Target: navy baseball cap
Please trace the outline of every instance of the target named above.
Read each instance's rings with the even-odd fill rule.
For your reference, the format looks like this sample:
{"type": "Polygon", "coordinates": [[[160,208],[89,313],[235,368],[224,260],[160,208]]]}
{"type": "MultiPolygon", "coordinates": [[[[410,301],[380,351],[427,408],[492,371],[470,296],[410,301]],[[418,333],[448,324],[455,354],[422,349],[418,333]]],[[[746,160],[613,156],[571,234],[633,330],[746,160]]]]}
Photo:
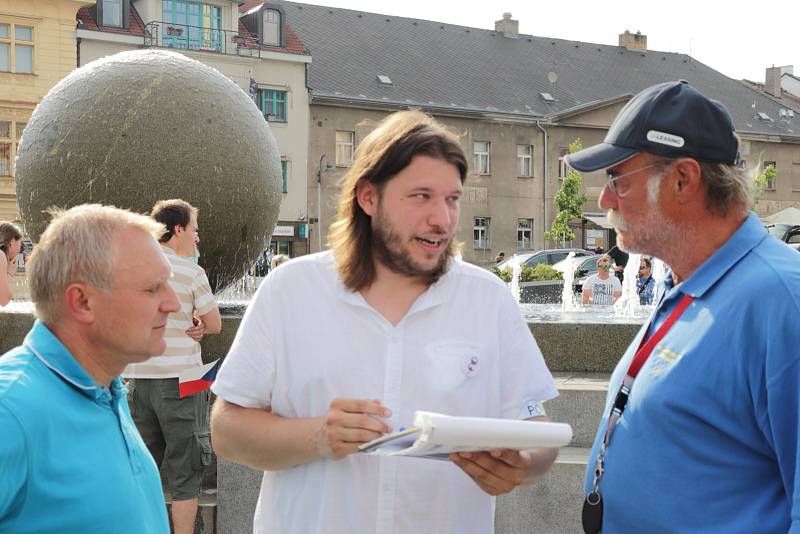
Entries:
{"type": "Polygon", "coordinates": [[[733,119],[723,104],[706,97],[685,80],[654,85],[640,92],[629,101],[616,117],[602,143],[566,156],[566,163],[580,172],[591,172],[611,167],[628,159],[640,152],[646,152],[667,157],[690,157],[702,162],[735,165],[738,160],[738,146],[733,119]]]}

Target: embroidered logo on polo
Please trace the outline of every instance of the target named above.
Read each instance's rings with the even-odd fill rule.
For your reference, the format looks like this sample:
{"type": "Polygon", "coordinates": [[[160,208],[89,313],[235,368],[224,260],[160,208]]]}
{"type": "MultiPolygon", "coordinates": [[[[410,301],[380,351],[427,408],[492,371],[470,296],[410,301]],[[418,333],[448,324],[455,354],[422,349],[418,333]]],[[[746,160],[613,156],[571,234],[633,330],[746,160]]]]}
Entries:
{"type": "Polygon", "coordinates": [[[469,355],[466,359],[463,369],[465,376],[472,377],[477,375],[479,370],[479,358],[475,355],[469,355]]]}
{"type": "Polygon", "coordinates": [[[652,365],[649,372],[650,376],[659,376],[663,374],[673,367],[684,355],[671,350],[659,344],[655,347],[653,356],[654,356],[652,365]]]}
{"type": "Polygon", "coordinates": [[[675,147],[683,147],[685,142],[682,137],[659,131],[651,130],[647,134],[647,139],[652,142],[675,147]]]}

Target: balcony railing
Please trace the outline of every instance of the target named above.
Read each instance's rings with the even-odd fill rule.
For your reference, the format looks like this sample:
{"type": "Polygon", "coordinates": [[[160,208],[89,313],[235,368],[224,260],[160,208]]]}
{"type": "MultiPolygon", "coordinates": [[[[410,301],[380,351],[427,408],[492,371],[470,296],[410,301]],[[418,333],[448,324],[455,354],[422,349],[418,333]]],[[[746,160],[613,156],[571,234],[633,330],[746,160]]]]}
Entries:
{"type": "Polygon", "coordinates": [[[145,25],[144,45],[151,46],[218,53],[261,58],[262,51],[267,49],[260,44],[258,35],[247,34],[214,28],[202,27],[158,21],[154,21],[145,25]]]}

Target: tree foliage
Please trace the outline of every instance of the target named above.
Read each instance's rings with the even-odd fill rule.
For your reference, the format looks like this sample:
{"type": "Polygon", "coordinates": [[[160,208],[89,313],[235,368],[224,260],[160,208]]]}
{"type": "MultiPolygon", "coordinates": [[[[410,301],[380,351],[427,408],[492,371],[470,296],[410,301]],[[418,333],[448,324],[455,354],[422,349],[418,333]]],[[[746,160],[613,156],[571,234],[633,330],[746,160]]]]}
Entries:
{"type": "MultiPolygon", "coordinates": [[[[520,282],[544,281],[551,280],[559,280],[563,279],[563,274],[550,265],[541,263],[532,268],[528,267],[522,267],[520,274],[520,282]]],[[[491,268],[491,271],[507,283],[511,282],[512,274],[512,268],[507,268],[502,271],[495,266],[491,268]]]]}
{"type": "Polygon", "coordinates": [[[773,165],[767,165],[759,176],[756,177],[751,187],[752,199],[751,209],[754,211],[758,203],[763,196],[765,190],[768,184],[774,184],[777,177],[777,168],[773,165]]]}
{"type": "MultiPolygon", "coordinates": [[[[569,222],[574,219],[583,217],[583,207],[588,200],[582,186],[582,175],[572,168],[568,168],[566,175],[563,179],[560,190],[555,194],[555,200],[557,212],[550,229],[544,233],[545,239],[552,240],[564,247],[567,241],[570,241],[576,237],[569,227],[569,222]]],[[[579,137],[569,147],[569,152],[574,153],[582,150],[582,144],[579,137]]]]}

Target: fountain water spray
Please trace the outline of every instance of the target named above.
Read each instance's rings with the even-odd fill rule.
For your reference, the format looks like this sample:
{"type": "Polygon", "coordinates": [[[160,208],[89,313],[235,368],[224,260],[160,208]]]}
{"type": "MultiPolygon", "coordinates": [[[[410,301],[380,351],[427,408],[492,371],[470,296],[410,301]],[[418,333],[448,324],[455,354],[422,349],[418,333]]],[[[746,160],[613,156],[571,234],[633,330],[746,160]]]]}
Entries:
{"type": "Polygon", "coordinates": [[[516,258],[516,253],[513,258],[512,265],[512,271],[511,280],[509,283],[509,287],[516,302],[520,304],[520,277],[522,268],[520,264],[516,258]]]}
{"type": "Polygon", "coordinates": [[[637,311],[640,307],[638,294],[636,286],[636,279],[641,256],[640,254],[630,254],[628,261],[623,274],[622,296],[613,304],[615,315],[629,317],[635,316],[637,311]]]}
{"type": "Polygon", "coordinates": [[[573,311],[578,309],[573,292],[573,287],[575,271],[578,263],[575,259],[575,252],[571,250],[564,262],[565,268],[563,275],[564,284],[562,290],[562,310],[569,311],[573,311]]]}

